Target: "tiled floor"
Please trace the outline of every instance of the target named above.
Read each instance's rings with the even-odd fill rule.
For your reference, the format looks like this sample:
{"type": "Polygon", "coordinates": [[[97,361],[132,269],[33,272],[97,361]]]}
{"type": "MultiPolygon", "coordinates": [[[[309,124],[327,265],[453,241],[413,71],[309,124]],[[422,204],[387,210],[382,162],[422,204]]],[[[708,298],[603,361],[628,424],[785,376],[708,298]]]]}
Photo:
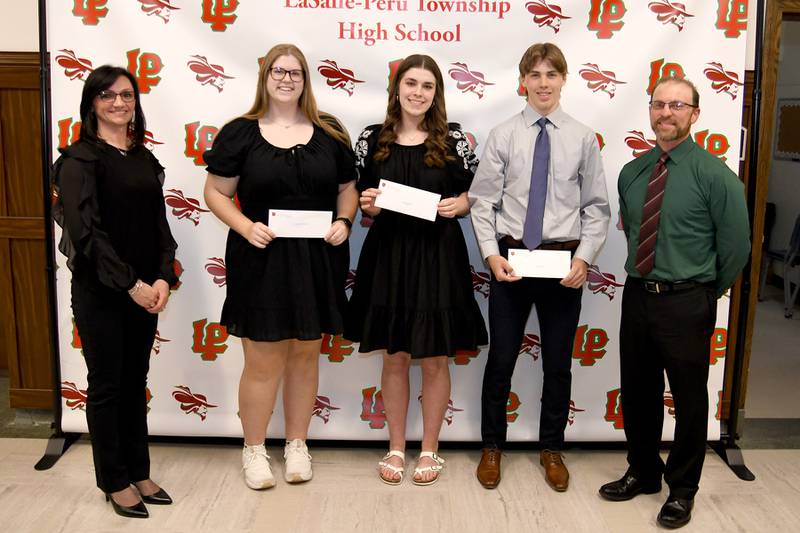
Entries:
{"type": "MultiPolygon", "coordinates": [[[[619,476],[624,469],[625,453],[620,451],[570,451],[565,456],[573,477],[567,493],[554,493],[544,482],[540,465],[531,452],[509,451],[503,459],[503,479],[498,490],[484,490],[473,477],[478,452],[450,450],[446,453],[447,465],[440,481],[431,487],[416,487],[407,481],[395,488],[379,482],[374,466],[382,452],[375,450],[313,449],[315,478],[307,484],[290,486],[280,480],[276,488],[258,493],[245,487],[241,479],[238,445],[152,444],[153,477],[167,488],[177,503],[171,506],[149,506],[151,517],[147,520],[124,519],[115,515],[94,485],[89,443],[79,440],[52,469],[37,473],[32,467],[44,449],[44,439],[0,439],[0,524],[8,532],[88,532],[109,531],[210,532],[280,531],[303,532],[537,532],[657,532],[655,517],[667,493],[640,496],[629,502],[612,503],[601,499],[596,490],[603,483],[619,476]]],[[[682,532],[787,532],[800,530],[800,450],[757,450],[745,452],[747,462],[758,478],[752,482],[739,481],[714,453],[709,451],[692,521],[682,532]]],[[[273,467],[280,478],[282,467],[279,450],[272,448],[273,467]]]]}

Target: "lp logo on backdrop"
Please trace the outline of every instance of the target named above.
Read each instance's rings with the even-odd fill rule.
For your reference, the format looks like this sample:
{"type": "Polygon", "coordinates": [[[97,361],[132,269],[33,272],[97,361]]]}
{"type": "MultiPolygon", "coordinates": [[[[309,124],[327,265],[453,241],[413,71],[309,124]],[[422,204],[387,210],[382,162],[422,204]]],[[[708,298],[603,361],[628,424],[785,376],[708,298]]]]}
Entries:
{"type": "Polygon", "coordinates": [[[652,96],[653,89],[656,83],[660,78],[669,77],[683,79],[685,75],[683,67],[677,63],[665,62],[664,57],[650,62],[650,73],[647,91],[647,94],[652,96]]]}
{"type": "Polygon", "coordinates": [[[614,32],[621,30],[624,25],[623,18],[627,10],[623,0],[592,0],[590,9],[589,18],[588,29],[596,32],[597,39],[608,39],[613,37],[614,32]]]}
{"type": "Polygon", "coordinates": [[[105,6],[108,0],[74,0],[72,12],[74,16],[81,18],[84,25],[90,25],[94,26],[98,24],[101,18],[105,17],[108,13],[108,8],[105,6]]]}
{"type": "Polygon", "coordinates": [[[735,38],[739,37],[742,31],[746,30],[747,26],[748,0],[718,0],[718,8],[716,28],[720,30],[724,30],[725,37],[731,38],[735,38]]]}
{"type": "Polygon", "coordinates": [[[209,24],[212,30],[217,32],[226,31],[228,25],[233,24],[238,16],[234,14],[238,6],[238,0],[203,0],[202,5],[202,15],[201,20],[205,23],[209,24]]]}
{"type": "Polygon", "coordinates": [[[158,85],[162,78],[157,75],[163,68],[163,64],[160,57],[156,54],[148,52],[141,53],[139,48],[127,52],[127,57],[128,61],[127,70],[136,78],[140,93],[145,94],[150,92],[151,87],[158,85]]]}

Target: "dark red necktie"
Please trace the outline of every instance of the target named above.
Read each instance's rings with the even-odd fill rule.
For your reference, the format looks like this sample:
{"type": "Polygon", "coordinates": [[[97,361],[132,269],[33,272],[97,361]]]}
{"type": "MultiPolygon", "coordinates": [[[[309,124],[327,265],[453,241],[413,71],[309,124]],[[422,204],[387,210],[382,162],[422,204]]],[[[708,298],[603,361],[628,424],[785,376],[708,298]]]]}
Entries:
{"type": "Polygon", "coordinates": [[[668,175],[668,170],[666,166],[666,161],[669,157],[667,152],[663,152],[657,162],[649,179],[642,215],[636,258],[636,270],[644,277],[653,270],[655,259],[655,249],[664,191],[668,175]]]}

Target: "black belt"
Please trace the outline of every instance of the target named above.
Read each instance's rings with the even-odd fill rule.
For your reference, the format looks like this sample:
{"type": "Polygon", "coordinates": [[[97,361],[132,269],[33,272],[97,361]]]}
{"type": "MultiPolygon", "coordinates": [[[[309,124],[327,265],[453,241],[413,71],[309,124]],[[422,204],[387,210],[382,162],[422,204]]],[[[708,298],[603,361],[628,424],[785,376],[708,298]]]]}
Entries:
{"type": "MultiPolygon", "coordinates": [[[[578,248],[580,241],[578,240],[572,240],[568,241],[542,243],[535,249],[542,250],[567,250],[572,251],[578,248]]],[[[520,240],[515,239],[509,236],[504,236],[499,241],[511,248],[527,248],[527,246],[520,240]]]]}
{"type": "Polygon", "coordinates": [[[715,287],[713,282],[700,282],[692,280],[684,280],[671,282],[654,280],[649,280],[633,277],[629,277],[628,279],[643,286],[646,291],[655,294],[659,294],[667,292],[677,292],[691,289],[699,287],[711,288],[715,287]]]}

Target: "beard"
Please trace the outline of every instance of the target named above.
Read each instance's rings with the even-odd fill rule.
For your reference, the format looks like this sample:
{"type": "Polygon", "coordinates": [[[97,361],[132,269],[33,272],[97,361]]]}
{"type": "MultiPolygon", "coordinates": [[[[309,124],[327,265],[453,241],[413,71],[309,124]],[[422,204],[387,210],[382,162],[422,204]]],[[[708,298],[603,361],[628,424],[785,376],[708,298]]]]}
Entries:
{"type": "Polygon", "coordinates": [[[669,123],[673,125],[675,129],[669,130],[665,130],[658,127],[659,123],[664,123],[664,119],[651,123],[651,126],[655,134],[658,141],[667,142],[675,141],[684,138],[689,134],[690,128],[690,123],[682,124],[676,120],[670,118],[669,123]]]}

